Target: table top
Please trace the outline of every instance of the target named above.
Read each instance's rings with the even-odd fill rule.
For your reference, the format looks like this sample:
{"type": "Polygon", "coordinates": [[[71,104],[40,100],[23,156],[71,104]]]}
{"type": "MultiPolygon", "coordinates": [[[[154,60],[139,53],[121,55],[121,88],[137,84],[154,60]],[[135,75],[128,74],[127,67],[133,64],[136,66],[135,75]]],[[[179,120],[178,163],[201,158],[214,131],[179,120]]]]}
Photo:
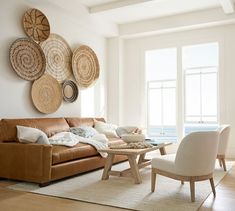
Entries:
{"type": "Polygon", "coordinates": [[[158,146],[154,146],[150,148],[138,149],[110,149],[112,148],[100,149],[97,151],[101,152],[105,152],[111,154],[115,154],[124,155],[133,154],[138,155],[146,153],[152,151],[159,149],[168,145],[173,144],[171,143],[163,143],[161,144],[156,145],[158,146]]]}

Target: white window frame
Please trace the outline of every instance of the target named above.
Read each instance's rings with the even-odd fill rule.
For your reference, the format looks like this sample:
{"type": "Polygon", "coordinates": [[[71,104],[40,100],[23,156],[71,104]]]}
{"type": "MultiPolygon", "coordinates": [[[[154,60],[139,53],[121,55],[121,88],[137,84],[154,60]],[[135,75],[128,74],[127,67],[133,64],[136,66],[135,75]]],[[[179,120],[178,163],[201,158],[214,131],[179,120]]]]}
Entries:
{"type": "Polygon", "coordinates": [[[219,102],[218,88],[219,84],[218,83],[218,66],[197,66],[199,67],[187,68],[186,68],[183,70],[184,74],[184,111],[184,123],[187,124],[217,124],[218,122],[218,100],[219,102]],[[216,88],[217,100],[217,110],[216,115],[202,115],[202,94],[201,83],[202,75],[206,75],[207,74],[215,74],[216,76],[217,84],[216,88]],[[188,75],[199,75],[200,77],[200,115],[186,115],[186,76],[188,75]],[[198,70],[209,69],[211,68],[216,69],[216,71],[210,72],[205,72],[201,71],[198,73],[186,73],[189,72],[190,70],[194,70],[196,69],[198,70]],[[216,117],[216,121],[202,121],[203,116],[204,117],[216,117]],[[186,121],[187,117],[198,117],[201,119],[198,121],[186,121]]]}
{"type": "MultiPolygon", "coordinates": [[[[175,93],[176,97],[177,98],[177,80],[171,79],[167,80],[158,80],[148,81],[147,84],[147,132],[149,135],[149,130],[151,126],[161,127],[161,131],[159,135],[160,137],[164,137],[165,135],[165,133],[163,131],[164,127],[170,127],[173,125],[164,125],[163,122],[163,108],[164,110],[163,101],[163,90],[166,89],[175,89],[175,93]],[[160,89],[161,91],[161,106],[162,110],[161,115],[161,125],[150,125],[150,100],[149,95],[150,90],[154,90],[155,89],[160,89]],[[161,83],[160,87],[154,88],[150,88],[150,84],[152,83],[161,83]],[[169,87],[171,86],[166,87],[163,85],[167,82],[175,82],[175,86],[169,87]]],[[[176,124],[175,123],[176,130],[176,137],[177,135],[177,119],[175,120],[176,124]]],[[[175,102],[177,105],[177,100],[176,98],[175,101],[175,102]]],[[[178,106],[176,105],[176,107],[178,106]]]]}

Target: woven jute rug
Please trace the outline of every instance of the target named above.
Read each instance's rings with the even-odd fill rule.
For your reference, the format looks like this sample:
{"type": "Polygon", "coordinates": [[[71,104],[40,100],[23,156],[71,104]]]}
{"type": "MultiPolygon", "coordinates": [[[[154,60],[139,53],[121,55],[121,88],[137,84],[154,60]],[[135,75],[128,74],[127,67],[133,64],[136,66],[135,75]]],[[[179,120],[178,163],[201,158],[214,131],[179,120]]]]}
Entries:
{"type": "MultiPolygon", "coordinates": [[[[40,194],[64,198],[111,206],[135,210],[154,211],[189,211],[197,210],[211,192],[209,180],[207,181],[197,182],[195,186],[196,192],[196,200],[193,204],[190,199],[190,190],[189,185],[186,181],[183,186],[179,181],[157,175],[157,184],[155,192],[151,194],[150,187],[150,176],[151,170],[150,166],[141,170],[141,174],[143,182],[142,184],[135,184],[131,178],[125,177],[116,177],[110,176],[110,180],[101,180],[102,170],[95,171],[53,183],[47,187],[41,188],[37,185],[29,183],[19,183],[11,186],[8,188],[40,194]]],[[[216,166],[214,177],[215,184],[216,186],[226,174],[219,166],[216,166]]],[[[123,163],[113,166],[114,169],[119,170],[128,166],[128,163],[123,163]]],[[[233,162],[227,162],[228,169],[231,169],[233,162]]]]}

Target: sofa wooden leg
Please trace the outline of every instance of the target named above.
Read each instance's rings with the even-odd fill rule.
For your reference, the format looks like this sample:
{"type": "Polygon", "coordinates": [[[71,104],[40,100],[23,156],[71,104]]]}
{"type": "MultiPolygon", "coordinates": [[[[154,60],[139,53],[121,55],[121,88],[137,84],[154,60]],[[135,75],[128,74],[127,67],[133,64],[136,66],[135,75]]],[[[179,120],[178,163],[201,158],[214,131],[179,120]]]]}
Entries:
{"type": "Polygon", "coordinates": [[[41,183],[40,182],[39,187],[45,187],[51,184],[49,183],[51,182],[47,182],[43,183],[41,183]]]}
{"type": "Polygon", "coordinates": [[[182,186],[184,183],[184,181],[182,179],[181,182],[182,186]]]}

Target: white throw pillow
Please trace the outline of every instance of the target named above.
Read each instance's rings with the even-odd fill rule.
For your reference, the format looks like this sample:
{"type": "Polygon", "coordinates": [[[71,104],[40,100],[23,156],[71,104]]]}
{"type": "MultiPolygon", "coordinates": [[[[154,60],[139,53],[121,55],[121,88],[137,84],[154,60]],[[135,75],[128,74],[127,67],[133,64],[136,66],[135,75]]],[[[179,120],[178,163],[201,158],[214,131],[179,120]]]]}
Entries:
{"type": "Polygon", "coordinates": [[[17,135],[19,142],[24,143],[32,143],[45,144],[49,145],[50,144],[47,136],[44,132],[36,128],[21,126],[17,125],[17,135]]]}
{"type": "Polygon", "coordinates": [[[78,142],[79,144],[79,139],[82,138],[70,132],[61,132],[59,133],[58,133],[51,137],[49,139],[50,144],[55,145],[62,145],[66,146],[71,147],[75,146],[78,142]]]}
{"type": "Polygon", "coordinates": [[[118,137],[117,133],[116,132],[117,126],[112,124],[105,123],[101,121],[98,121],[94,119],[94,127],[98,132],[106,135],[106,136],[111,138],[112,137],[118,137]]]}

